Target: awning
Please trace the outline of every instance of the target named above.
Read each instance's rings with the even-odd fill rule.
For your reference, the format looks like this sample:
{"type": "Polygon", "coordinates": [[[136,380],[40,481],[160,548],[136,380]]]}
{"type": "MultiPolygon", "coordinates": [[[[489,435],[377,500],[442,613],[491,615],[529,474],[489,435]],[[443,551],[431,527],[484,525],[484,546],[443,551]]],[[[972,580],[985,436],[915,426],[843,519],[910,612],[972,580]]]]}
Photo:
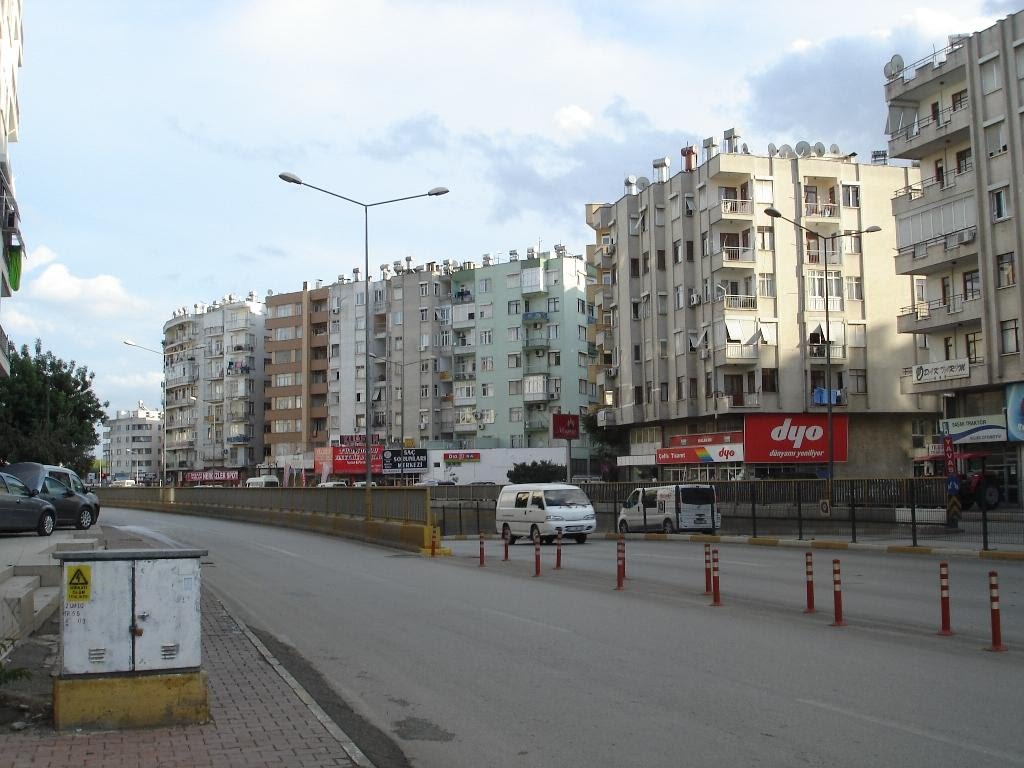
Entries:
{"type": "Polygon", "coordinates": [[[845,327],[843,321],[830,321],[829,326],[829,341],[830,341],[837,345],[845,345],[845,327]]]}
{"type": "Polygon", "coordinates": [[[777,345],[777,324],[773,322],[771,323],[765,323],[761,324],[759,329],[766,344],[771,345],[777,345]]]}
{"type": "Polygon", "coordinates": [[[695,351],[705,343],[707,336],[707,331],[706,329],[700,333],[690,332],[688,335],[691,351],[695,351]]]}
{"type": "Polygon", "coordinates": [[[890,135],[913,124],[917,121],[917,104],[913,103],[894,101],[889,106],[888,116],[885,129],[885,133],[890,135]]]}
{"type": "Polygon", "coordinates": [[[757,328],[754,333],[745,343],[747,345],[753,345],[758,344],[765,341],[763,333],[761,328],[757,328]]]}
{"type": "Polygon", "coordinates": [[[808,329],[808,338],[817,335],[821,337],[826,336],[821,323],[819,323],[808,329]]]}
{"type": "Polygon", "coordinates": [[[727,333],[727,340],[730,342],[741,342],[743,333],[740,321],[727,319],[725,321],[725,325],[727,333]]]}

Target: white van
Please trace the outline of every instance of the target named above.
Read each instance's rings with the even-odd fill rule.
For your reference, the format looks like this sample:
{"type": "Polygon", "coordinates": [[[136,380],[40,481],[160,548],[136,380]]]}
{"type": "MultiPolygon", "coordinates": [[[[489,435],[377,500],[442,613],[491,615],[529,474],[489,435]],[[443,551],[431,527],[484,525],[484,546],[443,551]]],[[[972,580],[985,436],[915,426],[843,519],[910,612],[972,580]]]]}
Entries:
{"type": "Polygon", "coordinates": [[[579,543],[584,543],[588,535],[596,530],[596,515],[592,504],[584,492],[577,486],[560,483],[506,484],[500,492],[496,507],[496,532],[508,539],[510,544],[524,536],[550,543],[560,531],[563,536],[573,537],[579,543]]]}
{"type": "Polygon", "coordinates": [[[628,496],[618,516],[617,528],[622,534],[631,531],[660,530],[666,533],[690,530],[713,532],[721,527],[721,515],[717,506],[714,486],[707,484],[680,484],[636,489],[628,496]]]}
{"type": "Polygon", "coordinates": [[[132,487],[136,486],[136,481],[133,479],[118,479],[110,482],[110,487],[132,487]]]}
{"type": "Polygon", "coordinates": [[[273,475],[262,475],[260,476],[248,478],[245,483],[245,488],[275,488],[280,487],[280,483],[277,477],[273,475]]]}

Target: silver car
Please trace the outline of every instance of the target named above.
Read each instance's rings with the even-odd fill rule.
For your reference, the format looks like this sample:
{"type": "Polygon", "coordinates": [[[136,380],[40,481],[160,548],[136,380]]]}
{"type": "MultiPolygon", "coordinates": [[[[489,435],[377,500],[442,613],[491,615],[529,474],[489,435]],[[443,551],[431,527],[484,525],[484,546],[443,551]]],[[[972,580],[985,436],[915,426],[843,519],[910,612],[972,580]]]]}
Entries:
{"type": "Polygon", "coordinates": [[[35,531],[41,536],[50,536],[56,525],[56,510],[52,504],[32,493],[27,486],[14,476],[0,471],[0,531],[9,532],[35,531]]]}

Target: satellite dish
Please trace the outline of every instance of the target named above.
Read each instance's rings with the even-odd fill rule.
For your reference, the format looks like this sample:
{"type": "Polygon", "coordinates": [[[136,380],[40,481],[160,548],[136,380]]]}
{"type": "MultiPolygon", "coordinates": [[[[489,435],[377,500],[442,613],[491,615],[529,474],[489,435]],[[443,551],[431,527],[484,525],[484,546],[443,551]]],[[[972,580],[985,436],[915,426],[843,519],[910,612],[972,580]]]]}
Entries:
{"type": "Polygon", "coordinates": [[[810,144],[806,141],[801,140],[801,141],[797,143],[795,147],[795,151],[798,155],[802,157],[806,157],[810,154],[811,150],[810,144]]]}
{"type": "Polygon", "coordinates": [[[748,146],[745,142],[741,146],[741,153],[746,154],[750,154],[748,146]]]}
{"type": "Polygon", "coordinates": [[[768,151],[768,157],[772,157],[778,153],[778,149],[774,143],[769,143],[767,151],[768,151]]]}
{"type": "Polygon", "coordinates": [[[779,156],[785,158],[790,158],[794,156],[793,148],[787,144],[783,144],[779,149],[779,156]]]}
{"type": "Polygon", "coordinates": [[[883,65],[883,74],[887,81],[888,80],[893,79],[895,73],[894,72],[891,61],[883,65]]]}
{"type": "Polygon", "coordinates": [[[839,146],[833,142],[829,148],[829,153],[833,155],[840,155],[841,153],[839,146]]]}
{"type": "Polygon", "coordinates": [[[814,154],[819,157],[823,157],[826,151],[824,144],[821,142],[816,142],[813,148],[814,154]]]}
{"type": "Polygon", "coordinates": [[[894,54],[890,62],[894,70],[894,75],[895,75],[901,72],[905,69],[905,63],[903,58],[898,54],[894,54]]]}
{"type": "Polygon", "coordinates": [[[649,179],[641,176],[637,178],[637,188],[641,191],[649,187],[651,183],[649,179]]]}

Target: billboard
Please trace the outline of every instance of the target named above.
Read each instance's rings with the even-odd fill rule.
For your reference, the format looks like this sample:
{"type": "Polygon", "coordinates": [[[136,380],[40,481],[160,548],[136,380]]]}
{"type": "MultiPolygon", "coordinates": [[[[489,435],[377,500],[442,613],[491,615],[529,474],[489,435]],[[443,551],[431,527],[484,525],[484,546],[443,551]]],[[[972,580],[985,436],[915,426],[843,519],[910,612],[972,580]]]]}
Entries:
{"type": "Polygon", "coordinates": [[[656,464],[660,465],[681,464],[693,464],[739,462],[744,461],[744,446],[742,442],[711,443],[697,446],[676,446],[656,449],[656,464]]]}
{"type": "Polygon", "coordinates": [[[1008,440],[1018,442],[1024,441],[1024,383],[1018,382],[1008,386],[1006,390],[1006,423],[1008,440]]]}
{"type": "Polygon", "coordinates": [[[481,454],[477,451],[447,451],[443,453],[443,459],[446,464],[460,464],[466,462],[481,462],[481,454]]]}
{"type": "Polygon", "coordinates": [[[428,471],[428,453],[426,449],[387,449],[383,451],[382,462],[383,474],[422,473],[428,471]]]}
{"type": "Polygon", "coordinates": [[[576,414],[570,414],[555,413],[551,415],[552,439],[578,440],[580,436],[580,417],[576,414]]]}
{"type": "Polygon", "coordinates": [[[669,438],[669,447],[704,446],[715,444],[742,444],[743,439],[743,435],[742,431],[704,433],[698,434],[676,435],[669,438]]]}
{"type": "Polygon", "coordinates": [[[997,414],[939,420],[941,434],[951,437],[954,444],[988,442],[1004,442],[1007,438],[1007,418],[1001,413],[997,414]]]}
{"type": "MultiPolygon", "coordinates": [[[[828,439],[827,416],[823,414],[747,414],[744,421],[744,437],[745,461],[751,463],[822,463],[828,461],[828,439]]],[[[847,461],[848,429],[848,416],[844,414],[833,414],[832,423],[833,460],[839,462],[847,461]]]]}
{"type": "MultiPolygon", "coordinates": [[[[363,445],[332,446],[332,458],[333,472],[337,474],[365,474],[366,468],[366,453],[363,445]]],[[[371,465],[373,474],[381,474],[383,470],[383,455],[384,449],[381,444],[372,444],[371,449],[371,465]]]]}
{"type": "Polygon", "coordinates": [[[238,482],[239,478],[239,470],[211,469],[206,470],[188,471],[184,473],[184,481],[189,482],[201,483],[210,482],[238,482]]]}

